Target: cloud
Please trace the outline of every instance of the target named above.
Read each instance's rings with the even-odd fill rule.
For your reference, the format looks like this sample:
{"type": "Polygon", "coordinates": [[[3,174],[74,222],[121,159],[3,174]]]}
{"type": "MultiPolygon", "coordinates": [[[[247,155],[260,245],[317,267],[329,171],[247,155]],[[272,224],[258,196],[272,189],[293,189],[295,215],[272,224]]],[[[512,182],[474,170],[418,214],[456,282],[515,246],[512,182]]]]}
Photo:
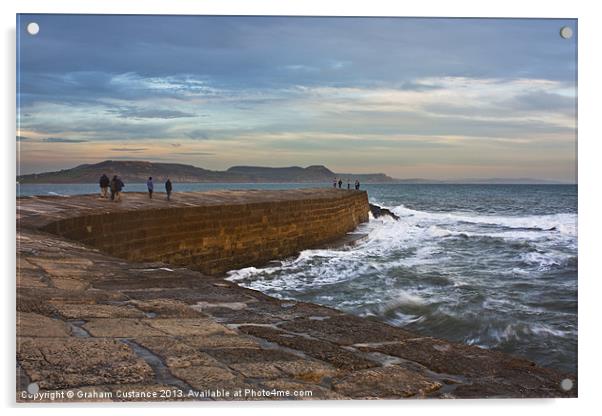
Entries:
{"type": "Polygon", "coordinates": [[[60,102],[93,102],[103,98],[139,99],[157,97],[215,96],[222,88],[251,89],[291,88],[297,85],[318,86],[400,86],[404,88],[430,88],[426,86],[412,86],[412,80],[423,77],[464,76],[472,78],[543,78],[572,81],[576,72],[575,41],[563,41],[556,33],[561,25],[575,26],[575,20],[517,19],[497,19],[325,18],[268,17],[39,15],[31,16],[50,29],[41,37],[22,37],[19,66],[21,75],[20,93],[23,105],[40,100],[60,102]]]}
{"type": "Polygon", "coordinates": [[[123,118],[146,119],[168,119],[185,118],[194,117],[194,114],[172,109],[159,109],[143,108],[127,107],[125,108],[109,109],[108,112],[115,114],[119,117],[123,118]]]}
{"type": "Polygon", "coordinates": [[[95,141],[134,140],[200,140],[216,142],[230,141],[250,132],[266,133],[314,131],[339,134],[388,135],[410,134],[424,136],[459,135],[485,137],[523,138],[530,135],[548,133],[570,133],[575,127],[574,97],[567,96],[565,91],[570,86],[563,82],[535,79],[473,79],[465,77],[418,78],[401,88],[395,86],[374,88],[350,87],[300,87],[257,91],[225,89],[208,101],[192,96],[174,102],[170,99],[158,98],[143,101],[145,106],[115,104],[113,110],[106,111],[107,104],[80,105],[73,107],[68,104],[40,103],[31,107],[33,115],[22,120],[23,129],[41,134],[63,133],[66,125],[73,126],[68,134],[77,134],[82,140],[95,141]],[[201,119],[178,116],[194,114],[199,105],[210,116],[201,119]],[[159,109],[177,105],[177,110],[149,110],[151,105],[159,109]],[[123,118],[124,113],[133,116],[123,118]],[[138,119],[135,115],[149,118],[138,119]]]}
{"type": "Polygon", "coordinates": [[[108,150],[119,152],[140,152],[148,150],[148,148],[134,148],[123,147],[119,148],[111,148],[108,150]]]}
{"type": "Polygon", "coordinates": [[[190,151],[188,152],[173,152],[170,154],[174,155],[191,156],[193,155],[196,156],[202,156],[215,155],[215,153],[207,152],[194,151],[190,151]]]}
{"type": "Polygon", "coordinates": [[[282,67],[285,70],[287,70],[295,72],[301,71],[302,72],[312,72],[321,70],[319,68],[306,65],[298,64],[293,64],[291,65],[286,65],[282,67]]]}
{"type": "Polygon", "coordinates": [[[81,139],[74,139],[55,137],[49,137],[47,138],[42,140],[43,142],[54,143],[82,143],[87,142],[87,140],[81,139]]]}
{"type": "Polygon", "coordinates": [[[140,159],[133,158],[130,156],[111,156],[111,160],[115,160],[132,161],[139,161],[140,159]]]}
{"type": "Polygon", "coordinates": [[[420,81],[406,81],[401,84],[399,88],[400,90],[411,91],[428,91],[442,89],[443,87],[439,85],[433,83],[429,84],[430,83],[424,83],[420,81]]]}
{"type": "Polygon", "coordinates": [[[500,75],[513,76],[545,72],[551,78],[569,79],[567,68],[576,44],[574,40],[565,42],[556,35],[560,26],[569,25],[576,29],[574,20],[530,19],[468,19],[253,17],[213,16],[118,16],[40,15],[34,17],[49,30],[42,36],[22,39],[23,47],[35,52],[21,56],[23,70],[42,66],[45,72],[58,73],[92,68],[111,73],[144,72],[150,76],[163,77],[167,75],[200,73],[209,78],[246,85],[291,84],[290,73],[279,68],[296,66],[322,69],[295,75],[298,83],[356,83],[371,80],[399,81],[401,77],[438,76],[445,74],[492,77],[500,75]],[[331,66],[333,71],[322,70],[331,66]]]}
{"type": "Polygon", "coordinates": [[[198,130],[193,130],[186,133],[184,134],[189,138],[195,140],[209,140],[209,135],[206,131],[198,130]]]}
{"type": "Polygon", "coordinates": [[[563,112],[567,112],[574,113],[576,104],[576,97],[572,97],[556,93],[543,90],[534,90],[524,94],[520,94],[516,96],[504,103],[508,107],[512,108],[519,111],[530,111],[563,112]]]}

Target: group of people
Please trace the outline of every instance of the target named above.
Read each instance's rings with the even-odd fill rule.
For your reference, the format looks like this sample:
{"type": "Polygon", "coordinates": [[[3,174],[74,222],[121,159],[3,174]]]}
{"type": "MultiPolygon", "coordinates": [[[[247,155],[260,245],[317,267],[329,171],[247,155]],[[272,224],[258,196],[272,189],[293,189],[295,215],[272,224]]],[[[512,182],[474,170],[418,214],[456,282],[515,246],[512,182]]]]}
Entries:
{"type": "Polygon", "coordinates": [[[125,185],[121,178],[115,175],[111,179],[104,173],[100,178],[99,183],[101,191],[101,198],[108,198],[110,190],[110,198],[112,201],[119,202],[121,199],[121,193],[125,185]]]}
{"type": "MultiPolygon", "coordinates": [[[[119,176],[115,175],[110,180],[107,175],[103,173],[99,180],[99,184],[102,198],[109,198],[109,192],[110,194],[110,200],[116,202],[121,201],[121,194],[125,184],[119,176]]],[[[173,188],[172,183],[168,177],[165,183],[165,188],[168,202],[171,199],[171,195],[173,188]]],[[[153,178],[149,177],[147,181],[147,186],[149,198],[152,200],[154,188],[153,178]]]]}
{"type": "MultiPolygon", "coordinates": [[[[342,187],[343,181],[339,177],[338,181],[337,178],[334,178],[333,183],[333,187],[336,188],[338,187],[340,190],[342,187]]],[[[355,190],[359,190],[360,188],[360,184],[359,180],[355,180],[355,182],[354,186],[355,190]]],[[[351,185],[348,179],[347,184],[347,188],[349,191],[351,185]]]]}

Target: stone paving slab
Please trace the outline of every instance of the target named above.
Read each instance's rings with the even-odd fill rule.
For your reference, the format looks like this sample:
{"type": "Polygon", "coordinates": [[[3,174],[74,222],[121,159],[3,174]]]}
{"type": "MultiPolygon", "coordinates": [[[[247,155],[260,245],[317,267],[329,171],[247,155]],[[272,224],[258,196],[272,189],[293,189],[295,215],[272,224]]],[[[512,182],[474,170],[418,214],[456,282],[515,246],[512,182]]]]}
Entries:
{"type": "Polygon", "coordinates": [[[17,340],[17,359],[30,380],[37,383],[40,388],[51,390],[83,386],[128,383],[151,382],[153,374],[152,370],[146,362],[138,357],[125,345],[116,340],[108,339],[58,338],[23,337],[19,336],[17,340]]]}
{"type": "Polygon", "coordinates": [[[67,324],[60,320],[54,319],[35,313],[22,312],[17,315],[17,332],[19,336],[26,337],[51,338],[62,337],[66,337],[70,336],[70,330],[67,324]]]}

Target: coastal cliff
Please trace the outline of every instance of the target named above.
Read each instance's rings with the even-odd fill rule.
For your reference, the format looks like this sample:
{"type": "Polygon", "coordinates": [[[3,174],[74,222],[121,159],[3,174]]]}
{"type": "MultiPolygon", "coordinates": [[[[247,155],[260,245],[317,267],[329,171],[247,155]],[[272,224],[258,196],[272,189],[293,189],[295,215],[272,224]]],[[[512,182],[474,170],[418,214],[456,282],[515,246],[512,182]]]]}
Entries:
{"type": "Polygon", "coordinates": [[[520,397],[576,397],[576,384],[566,391],[560,387],[576,377],[538,366],[527,360],[494,351],[414,334],[373,319],[362,318],[310,303],[276,299],[224,280],[217,275],[229,268],[268,261],[339,238],[368,218],[368,202],[365,192],[325,189],[320,190],[218,192],[177,194],[171,203],[161,199],[150,201],[142,194],[126,194],[123,203],[112,203],[94,196],[18,198],[17,203],[17,401],[25,402],[35,400],[24,392],[31,383],[62,401],[103,400],[109,401],[226,399],[230,400],[311,398],[316,399],[520,397]],[[301,396],[261,396],[270,391],[306,392],[301,396]],[[179,391],[182,395],[160,396],[166,391],[179,391]],[[235,396],[237,391],[250,391],[249,395],[235,396]],[[71,398],[60,393],[76,392],[71,398]],[[203,250],[213,250],[206,258],[203,250]]]}
{"type": "Polygon", "coordinates": [[[235,166],[223,171],[210,170],[190,165],[171,163],[163,163],[134,160],[108,160],[95,164],[85,164],[58,171],[28,174],[17,177],[17,181],[22,184],[43,184],[48,183],[61,184],[84,183],[98,183],[99,172],[104,172],[110,176],[117,175],[126,178],[131,183],[145,183],[149,175],[162,180],[169,176],[176,183],[331,183],[334,178],[341,178],[345,181],[349,180],[353,183],[357,179],[362,183],[393,183],[394,179],[382,173],[336,173],[324,166],[316,165],[305,167],[294,166],[284,167],[235,166]]]}

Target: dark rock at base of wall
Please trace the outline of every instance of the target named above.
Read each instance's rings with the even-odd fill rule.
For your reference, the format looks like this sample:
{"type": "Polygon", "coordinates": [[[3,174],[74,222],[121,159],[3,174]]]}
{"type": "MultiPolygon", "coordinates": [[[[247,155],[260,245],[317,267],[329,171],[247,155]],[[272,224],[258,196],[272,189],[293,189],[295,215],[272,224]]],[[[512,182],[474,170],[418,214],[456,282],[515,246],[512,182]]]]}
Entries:
{"type": "Polygon", "coordinates": [[[374,204],[369,204],[370,210],[372,214],[375,218],[378,218],[382,216],[389,216],[396,220],[400,220],[399,216],[398,216],[388,209],[379,206],[374,204]]]}

